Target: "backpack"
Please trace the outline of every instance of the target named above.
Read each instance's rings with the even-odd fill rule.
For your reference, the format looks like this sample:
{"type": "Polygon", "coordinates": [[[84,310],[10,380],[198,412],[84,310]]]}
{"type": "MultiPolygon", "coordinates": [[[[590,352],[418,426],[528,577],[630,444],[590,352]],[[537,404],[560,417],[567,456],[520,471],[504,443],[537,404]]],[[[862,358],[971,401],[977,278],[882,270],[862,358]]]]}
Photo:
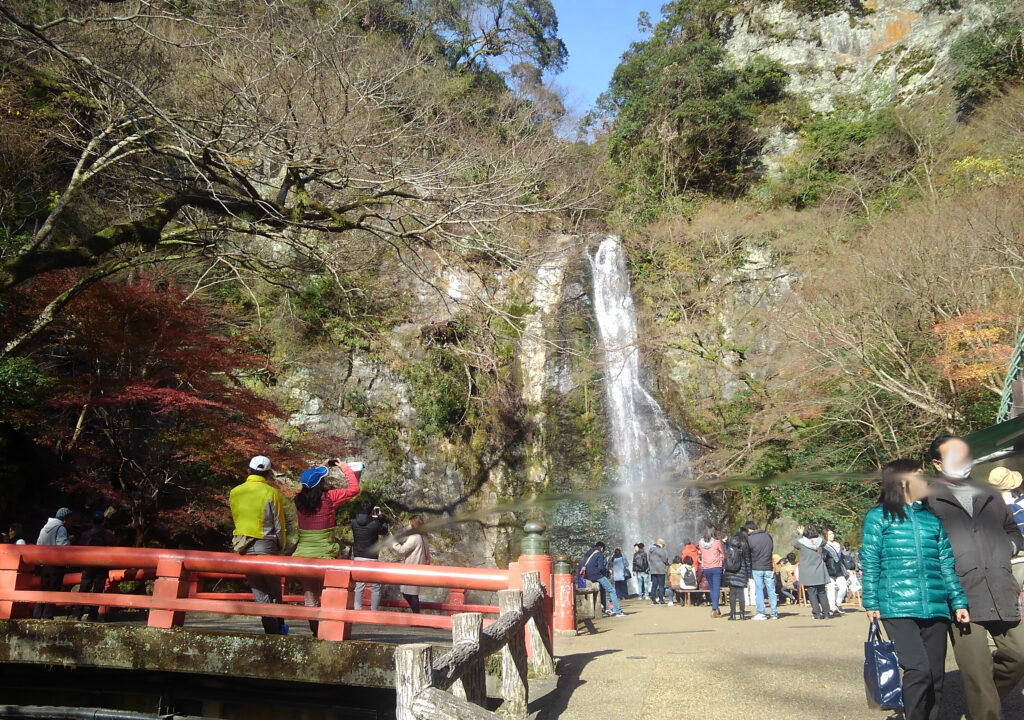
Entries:
{"type": "Polygon", "coordinates": [[[723,563],[724,570],[731,573],[739,572],[742,568],[743,560],[742,552],[741,548],[728,545],[726,549],[725,557],[723,563]]]}
{"type": "Polygon", "coordinates": [[[831,578],[845,577],[845,571],[841,562],[836,557],[830,548],[823,548],[822,554],[828,574],[831,578]]]}
{"type": "Polygon", "coordinates": [[[87,546],[110,546],[108,531],[105,529],[99,529],[93,528],[87,531],[88,536],[84,544],[87,546]]]}
{"type": "Polygon", "coordinates": [[[649,559],[646,551],[641,550],[635,555],[633,564],[634,566],[634,571],[639,572],[649,572],[649,559]]]}
{"type": "Polygon", "coordinates": [[[697,580],[696,573],[692,566],[684,565],[681,574],[681,584],[689,589],[697,586],[697,580]]]}
{"type": "Polygon", "coordinates": [[[843,552],[841,560],[843,567],[850,571],[856,571],[856,559],[852,553],[843,552]]]}

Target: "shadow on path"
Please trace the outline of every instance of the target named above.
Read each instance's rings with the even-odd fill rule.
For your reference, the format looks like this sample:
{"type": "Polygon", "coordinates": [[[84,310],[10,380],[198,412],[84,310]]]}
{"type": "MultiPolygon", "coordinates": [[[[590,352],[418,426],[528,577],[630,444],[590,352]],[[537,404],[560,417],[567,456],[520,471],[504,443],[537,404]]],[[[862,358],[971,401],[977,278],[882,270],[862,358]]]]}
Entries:
{"type": "MultiPolygon", "coordinates": [[[[966,717],[967,707],[962,678],[959,669],[951,672],[947,672],[945,676],[942,708],[940,715],[940,720],[960,720],[966,717]]],[[[1003,713],[1005,718],[1024,718],[1024,683],[1020,683],[1016,689],[1003,703],[1003,713]]]]}
{"type": "Polygon", "coordinates": [[[558,679],[554,690],[530,704],[529,714],[536,713],[535,720],[556,720],[565,711],[574,692],[580,687],[586,684],[581,677],[584,668],[595,659],[602,656],[622,652],[618,649],[609,649],[590,653],[580,653],[559,657],[557,671],[558,679]]]}

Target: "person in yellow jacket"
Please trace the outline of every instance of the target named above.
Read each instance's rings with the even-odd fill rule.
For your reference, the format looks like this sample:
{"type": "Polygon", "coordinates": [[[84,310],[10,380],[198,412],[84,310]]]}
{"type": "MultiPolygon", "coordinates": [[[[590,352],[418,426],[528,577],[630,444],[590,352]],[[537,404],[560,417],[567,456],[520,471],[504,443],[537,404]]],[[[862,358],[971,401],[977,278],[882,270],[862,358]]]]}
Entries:
{"type": "MultiPolygon", "coordinates": [[[[283,502],[280,493],[268,482],[271,472],[271,461],[266,456],[255,456],[249,463],[249,474],[244,483],[232,489],[230,495],[230,505],[234,523],[233,548],[237,553],[247,555],[279,555],[286,544],[286,522],[283,502]]],[[[256,603],[282,603],[282,578],[258,575],[246,575],[256,603]]],[[[281,618],[262,617],[262,623],[266,634],[282,634],[284,622],[281,618]]]]}

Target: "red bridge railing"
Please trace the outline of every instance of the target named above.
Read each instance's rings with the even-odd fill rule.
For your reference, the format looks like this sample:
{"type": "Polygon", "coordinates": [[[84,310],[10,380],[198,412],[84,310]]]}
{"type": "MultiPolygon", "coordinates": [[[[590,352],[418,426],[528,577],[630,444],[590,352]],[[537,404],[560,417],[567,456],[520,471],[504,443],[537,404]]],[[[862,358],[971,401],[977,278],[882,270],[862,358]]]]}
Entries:
{"type": "MultiPolygon", "coordinates": [[[[318,638],[333,640],[349,640],[353,623],[451,629],[452,622],[449,614],[407,613],[353,609],[355,582],[403,585],[449,589],[448,603],[422,603],[422,608],[447,613],[478,612],[497,615],[498,606],[465,604],[465,591],[495,592],[506,589],[522,589],[522,573],[537,570],[546,589],[547,601],[551,606],[554,580],[550,555],[525,554],[507,570],[378,562],[309,559],[293,557],[246,556],[218,552],[140,548],[10,545],[0,545],[0,619],[30,617],[35,603],[147,610],[149,626],[166,628],[183,625],[186,613],[193,612],[319,621],[318,638]],[[300,595],[287,595],[283,604],[256,603],[249,594],[204,591],[203,583],[214,578],[242,578],[247,575],[279,577],[287,581],[315,580],[323,585],[320,608],[289,604],[303,601],[300,595]],[[96,567],[110,569],[110,586],[122,580],[153,580],[152,594],[92,593],[41,591],[36,571],[39,566],[67,567],[64,584],[77,584],[82,568],[96,567]]],[[[553,617],[573,614],[570,608],[549,608],[547,634],[554,637],[553,617]]],[[[571,593],[558,592],[559,605],[572,602],[571,593]]],[[[559,575],[560,585],[572,581],[559,575]]],[[[391,600],[386,606],[404,606],[391,600]]]]}

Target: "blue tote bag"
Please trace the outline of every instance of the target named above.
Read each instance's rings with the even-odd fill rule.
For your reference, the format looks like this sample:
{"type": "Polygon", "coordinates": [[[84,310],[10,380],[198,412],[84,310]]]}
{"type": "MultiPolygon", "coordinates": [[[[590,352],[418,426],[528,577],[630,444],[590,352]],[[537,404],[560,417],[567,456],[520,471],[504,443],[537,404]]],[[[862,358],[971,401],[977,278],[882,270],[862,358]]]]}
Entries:
{"type": "Polygon", "coordinates": [[[877,621],[873,621],[870,626],[868,638],[864,645],[865,652],[864,675],[868,707],[884,710],[903,709],[903,704],[901,675],[894,643],[890,641],[883,641],[880,636],[881,631],[877,621]]]}

